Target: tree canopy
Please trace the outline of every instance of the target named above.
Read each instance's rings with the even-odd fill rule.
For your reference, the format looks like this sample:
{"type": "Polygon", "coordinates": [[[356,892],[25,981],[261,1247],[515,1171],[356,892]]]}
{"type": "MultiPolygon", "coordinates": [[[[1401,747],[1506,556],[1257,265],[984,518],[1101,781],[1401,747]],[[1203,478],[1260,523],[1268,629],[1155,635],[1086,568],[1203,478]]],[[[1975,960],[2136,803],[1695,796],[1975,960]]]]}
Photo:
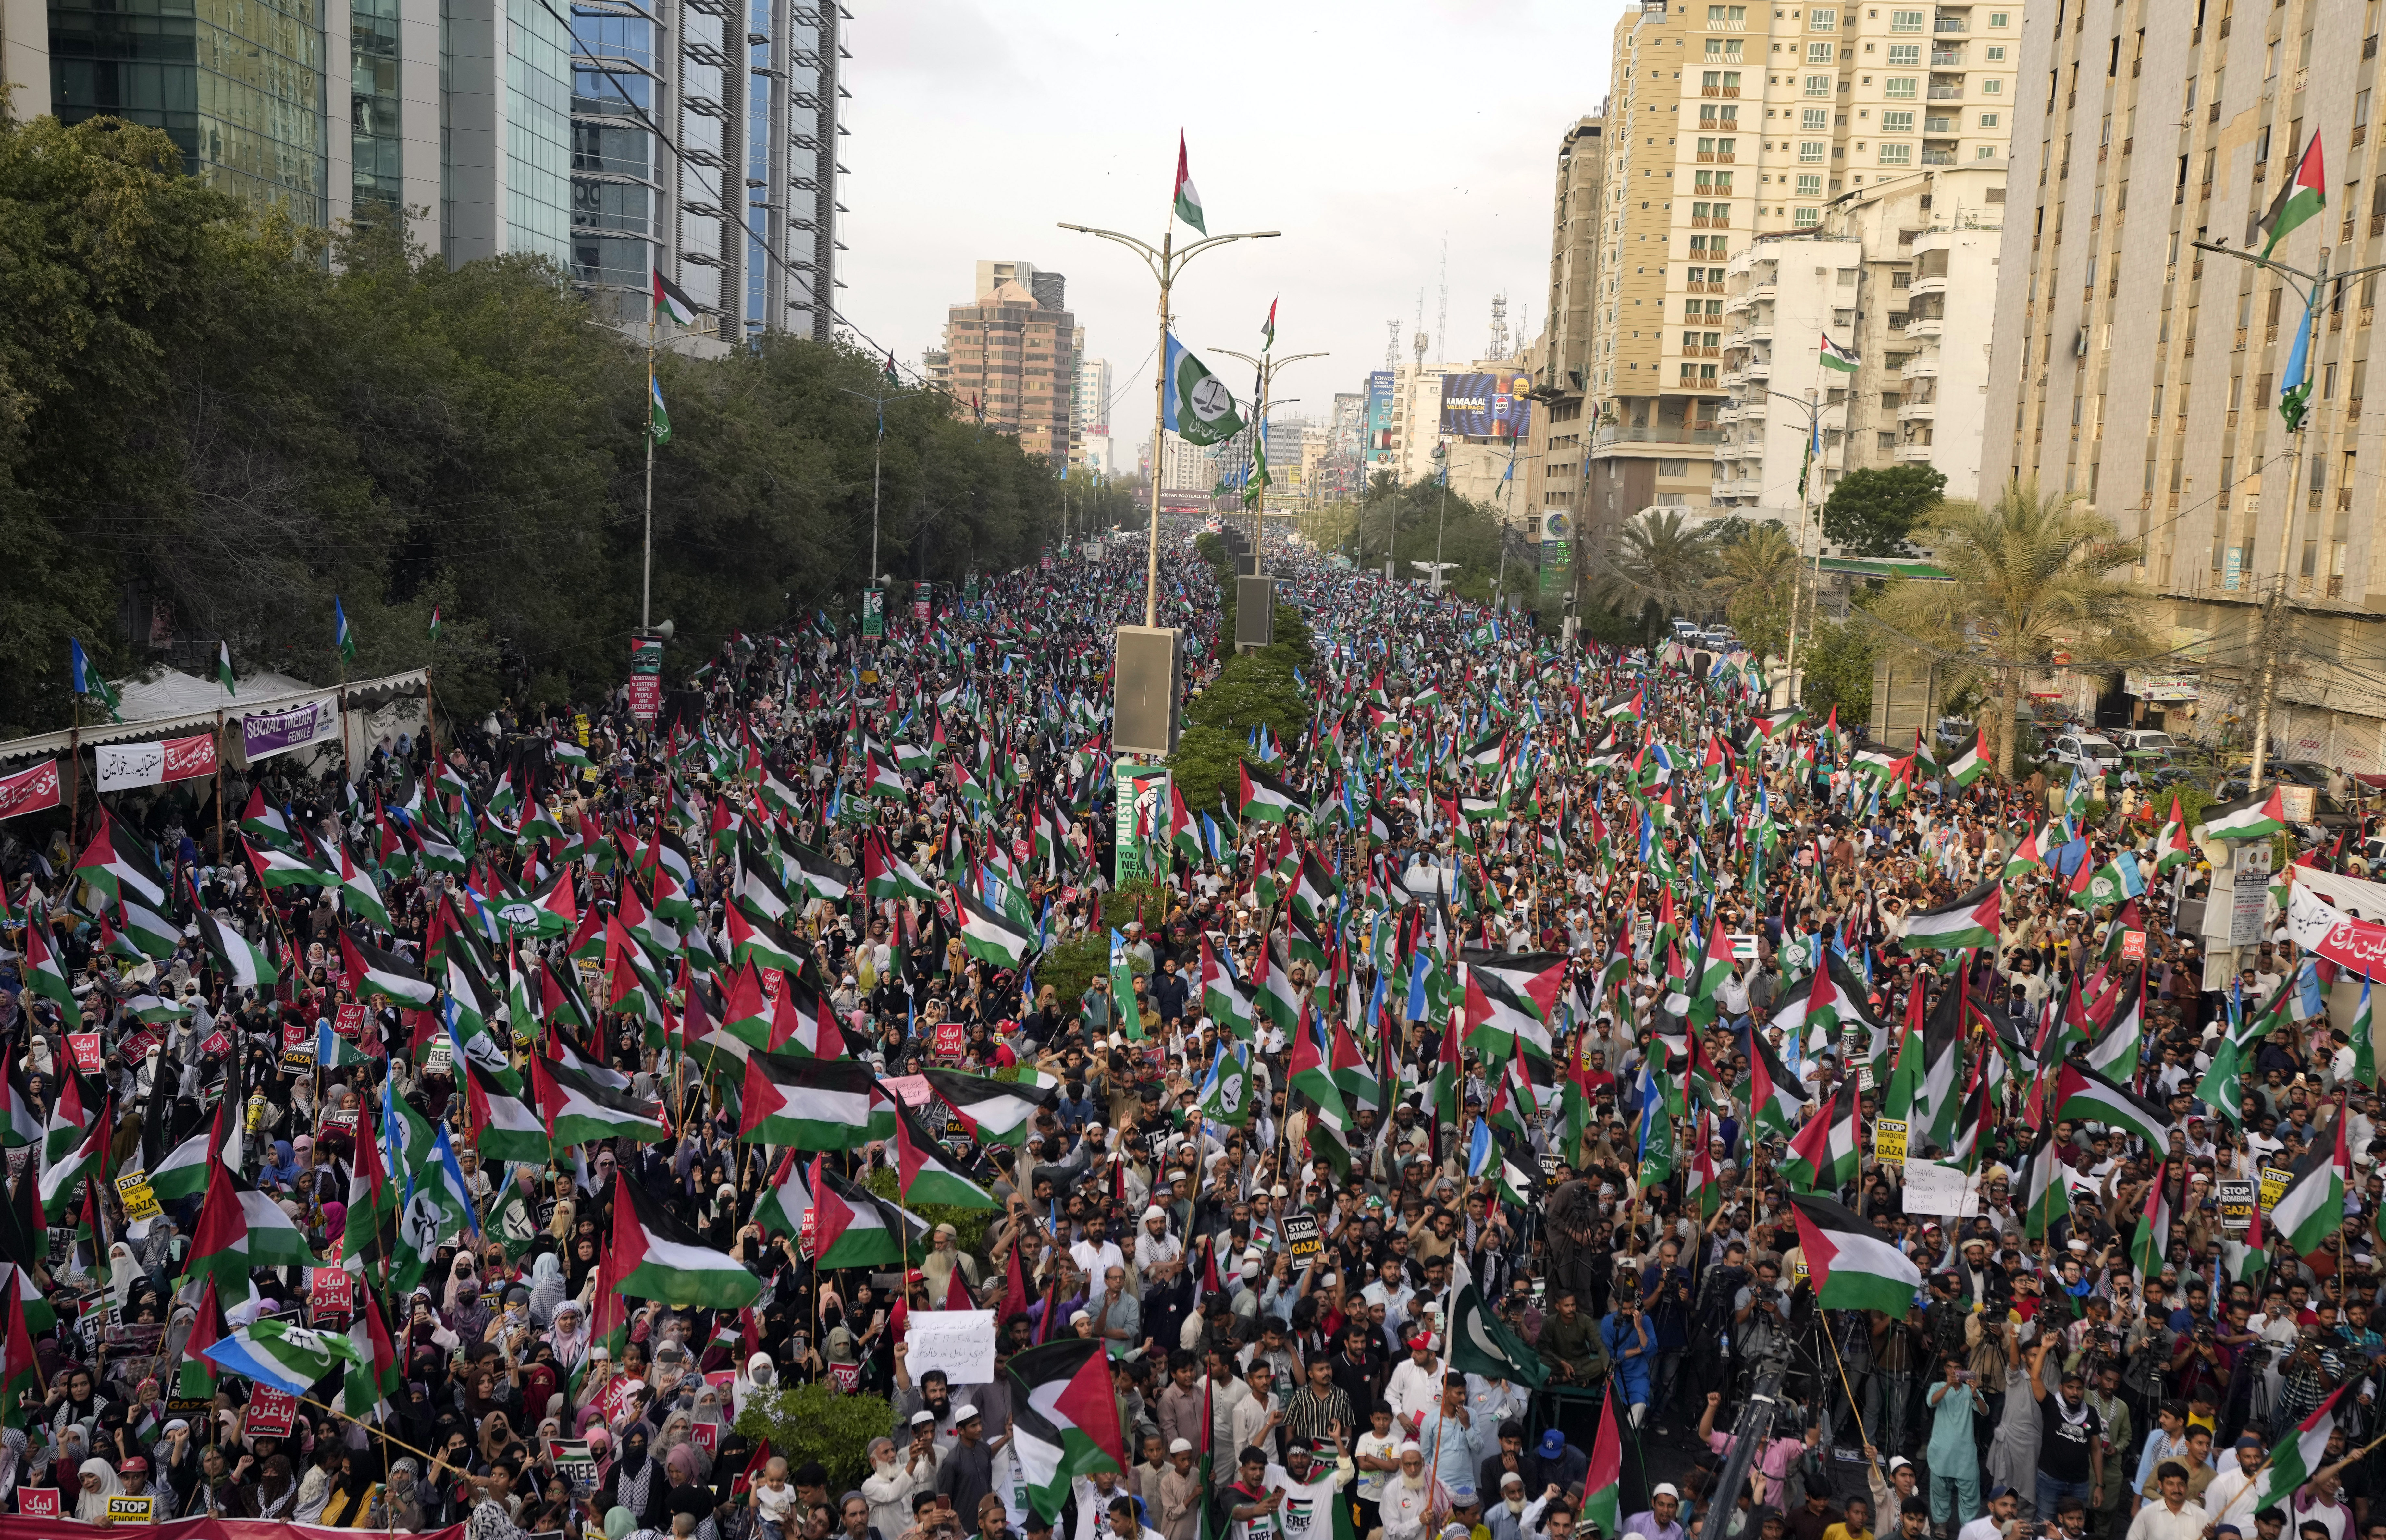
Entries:
{"type": "MultiPolygon", "coordinates": [[[[0,632],[19,664],[0,683],[0,732],[43,730],[69,720],[66,638],[75,635],[111,675],[150,663],[153,624],[206,655],[226,640],[242,672],[262,666],[326,683],[334,677],[333,603],[341,600],[358,646],[354,674],[433,665],[446,711],[588,696],[622,678],[638,611],[647,457],[644,349],[593,321],[557,268],[518,256],[449,268],[407,243],[398,223],[330,238],[265,217],[182,174],[180,152],[163,133],[100,119],[69,127],[45,118],[0,125],[0,263],[15,300],[0,328],[0,528],[13,578],[0,632]]],[[[654,450],[653,618],[676,623],[675,657],[709,657],[723,634],[851,605],[871,567],[873,448],[882,449],[878,569],[900,580],[946,581],[1032,559],[1059,527],[1062,486],[1051,468],[923,393],[888,403],[882,445],[871,396],[886,394],[880,362],[856,348],[774,334],[720,357],[661,355],[657,368],[673,433],[654,450]]],[[[1071,497],[1076,529],[1124,510],[1071,497]]]]}
{"type": "Polygon", "coordinates": [[[1824,536],[1850,556],[1874,557],[1912,555],[1906,536],[1941,503],[1946,478],[1942,472],[1923,464],[1901,464],[1888,467],[1860,469],[1850,472],[1833,487],[1823,511],[1824,536]]]}

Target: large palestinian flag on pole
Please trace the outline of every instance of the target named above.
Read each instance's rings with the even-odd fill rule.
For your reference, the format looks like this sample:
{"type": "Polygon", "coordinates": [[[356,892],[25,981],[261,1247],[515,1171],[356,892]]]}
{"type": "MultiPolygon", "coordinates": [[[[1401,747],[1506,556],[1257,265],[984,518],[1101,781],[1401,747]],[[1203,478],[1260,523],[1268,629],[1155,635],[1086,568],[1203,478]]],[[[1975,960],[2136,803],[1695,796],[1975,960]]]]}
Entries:
{"type": "Polygon", "coordinates": [[[1992,880],[1946,906],[1908,914],[1902,943],[1909,952],[1925,948],[1945,951],[1996,945],[2001,929],[2001,885],[1992,880]]]}
{"type": "Polygon", "coordinates": [[[1852,1077],[1843,1081],[1834,1096],[1790,1142],[1790,1157],[1782,1166],[1794,1191],[1839,1191],[1855,1179],[1859,1161],[1857,1080],[1852,1077]]]}
{"type": "Polygon", "coordinates": [[[1055,1104],[1058,1094],[1050,1087],[1021,1082],[998,1082],[987,1076],[930,1067],[921,1071],[932,1090],[973,1136],[987,1143],[1021,1147],[1031,1131],[1036,1110],[1055,1104]]]}
{"type": "Polygon", "coordinates": [[[669,1136],[670,1130],[660,1103],[643,1100],[612,1089],[559,1061],[534,1056],[531,1059],[533,1088],[536,1105],[556,1149],[618,1136],[636,1143],[655,1142],[669,1136]]]}
{"type": "Polygon", "coordinates": [[[2290,1179],[2272,1209],[2269,1221],[2300,1256],[2309,1256],[2328,1246],[2344,1221],[2343,1199],[2350,1171],[2344,1131],[2345,1122],[2342,1112],[2334,1121],[2334,1140],[2317,1144],[2292,1168],[2290,1179]]]}
{"type": "Polygon", "coordinates": [[[1919,1268],[1869,1221],[1836,1202],[1817,1196],[1792,1194],[1791,1200],[1800,1243],[1819,1305],[1827,1308],[1860,1308],[1880,1310],[1894,1320],[1903,1320],[1922,1284],[1919,1268]]]}
{"type": "Polygon", "coordinates": [[[1238,763],[1238,783],[1237,818],[1280,824],[1287,821],[1290,813],[1302,808],[1296,795],[1280,783],[1246,762],[1238,763]]]}
{"type": "Polygon", "coordinates": [[[2234,842],[2266,838],[2284,831],[2286,824],[2282,798],[2276,785],[2232,802],[2212,805],[2205,809],[2196,838],[2234,842]]]}
{"type": "Polygon", "coordinates": [[[892,1126],[873,1132],[872,1111],[873,1076],[869,1065],[848,1059],[810,1058],[756,1051],[747,1058],[741,1097],[740,1141],[784,1145],[810,1151],[856,1149],[893,1133],[892,1126]]]}
{"type": "Polygon", "coordinates": [[[615,1226],[607,1266],[607,1283],[627,1297],[658,1300],[673,1308],[743,1308],[760,1298],[760,1281],[737,1258],[702,1245],[635,1182],[616,1182],[615,1226]]]}
{"type": "Polygon", "coordinates": [[[1036,1514],[1049,1521],[1056,1519],[1072,1501],[1074,1478],[1105,1471],[1125,1473],[1124,1446],[1107,1356],[1099,1340],[1075,1339],[1049,1343],[1011,1357],[1007,1368],[1011,1382],[1013,1431],[1012,1447],[1023,1490],[1036,1514]]]}
{"type": "Polygon", "coordinates": [[[2292,1438],[2277,1441],[2271,1448],[2269,1462],[2257,1480],[2251,1510],[2256,1512],[2284,1503],[2328,1463],[2327,1449],[2337,1428],[2337,1409],[2342,1396],[2362,1380],[2357,1376],[2333,1393],[2295,1428],[2292,1438]]]}
{"type": "Polygon", "coordinates": [[[1582,1514],[1602,1536],[1623,1534],[1620,1495],[1622,1469],[1620,1412],[1614,1396],[1616,1376],[1610,1375],[1602,1396],[1601,1420],[1594,1438],[1585,1482],[1582,1514]]]}
{"type": "Polygon", "coordinates": [[[2057,1083],[2057,1118],[2096,1121],[2137,1136],[2157,1152],[2166,1151],[2170,1126],[2167,1112],[2102,1075],[2066,1061],[2062,1065],[2057,1083]]]}
{"type": "Polygon", "coordinates": [[[992,1195],[953,1168],[940,1146],[930,1137],[908,1108],[890,1091],[887,1097],[894,1108],[899,1191],[905,1203],[932,1202],[964,1208],[996,1209],[1002,1206],[992,1195]]]}

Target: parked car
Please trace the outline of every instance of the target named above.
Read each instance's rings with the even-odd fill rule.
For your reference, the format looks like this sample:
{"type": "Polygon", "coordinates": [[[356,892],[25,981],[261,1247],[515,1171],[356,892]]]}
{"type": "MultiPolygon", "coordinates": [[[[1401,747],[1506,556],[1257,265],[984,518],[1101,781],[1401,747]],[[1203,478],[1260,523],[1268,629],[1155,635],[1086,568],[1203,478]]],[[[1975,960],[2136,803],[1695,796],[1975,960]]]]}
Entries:
{"type": "Polygon", "coordinates": [[[1940,747],[1953,756],[1977,745],[1978,731],[1973,720],[1954,716],[1942,716],[1936,725],[1934,735],[1940,747]]]}
{"type": "Polygon", "coordinates": [[[2167,762],[2174,745],[2172,738],[2165,732],[2147,730],[2123,730],[2112,732],[2111,737],[2125,757],[2157,762],[2167,762]]]}
{"type": "Polygon", "coordinates": [[[2101,735],[2091,732],[2069,731],[2055,735],[2051,745],[2051,757],[2057,763],[2072,767],[2092,776],[2103,774],[2108,769],[2118,768],[2122,753],[2114,744],[2101,735]]]}

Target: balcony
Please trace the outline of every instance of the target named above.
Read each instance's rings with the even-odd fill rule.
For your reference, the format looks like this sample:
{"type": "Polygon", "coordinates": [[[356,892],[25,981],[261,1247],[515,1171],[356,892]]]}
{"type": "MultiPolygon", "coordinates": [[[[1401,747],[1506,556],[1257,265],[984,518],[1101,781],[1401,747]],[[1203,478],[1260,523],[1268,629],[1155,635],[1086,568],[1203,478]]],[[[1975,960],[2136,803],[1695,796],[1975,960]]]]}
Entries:
{"type": "Polygon", "coordinates": [[[1748,399],[1743,401],[1738,409],[1740,420],[1744,423],[1760,423],[1768,416],[1770,397],[1757,391],[1748,399]]]}
{"type": "Polygon", "coordinates": [[[1933,46],[1929,62],[1933,69],[1959,69],[1965,68],[1965,60],[1961,44],[1951,47],[1933,46]]]}
{"type": "Polygon", "coordinates": [[[1897,420],[1901,422],[1916,421],[1928,422],[1935,420],[1935,400],[1903,401],[1897,410],[1897,420]]]}
{"type": "Polygon", "coordinates": [[[1945,293],[1948,281],[1944,272],[1927,275],[1917,272],[1912,278],[1908,294],[1915,298],[1945,293]]]}
{"type": "Polygon", "coordinates": [[[1771,319],[1765,318],[1751,324],[1742,334],[1750,344],[1769,344],[1775,335],[1771,319]]]}
{"type": "Polygon", "coordinates": [[[1604,447],[1621,444],[1683,444],[1714,445],[1722,443],[1721,430],[1710,426],[1687,428],[1676,425],[1610,425],[1600,427],[1594,439],[1594,446],[1604,447]]]}
{"type": "Polygon", "coordinates": [[[1935,379],[1939,373],[1939,356],[1934,350],[1916,354],[1907,360],[1900,371],[1902,380],[1935,379]]]}
{"type": "Polygon", "coordinates": [[[1770,380],[1770,360],[1766,358],[1752,358],[1741,371],[1741,379],[1760,383],[1770,380]]]}
{"type": "Polygon", "coordinates": [[[1940,146],[1925,144],[1920,163],[1925,166],[1953,166],[1958,163],[1958,154],[1953,146],[1940,146]]]}
{"type": "Polygon", "coordinates": [[[1778,284],[1773,280],[1767,279],[1752,285],[1742,297],[1751,304],[1770,303],[1775,299],[1778,284]]]}
{"type": "Polygon", "coordinates": [[[1928,443],[1901,443],[1897,447],[1895,457],[1899,462],[1928,464],[1932,458],[1933,445],[1928,443]]]}
{"type": "Polygon", "coordinates": [[[1934,82],[1928,88],[1928,99],[1934,101],[1963,101],[1965,96],[1962,83],[1943,84],[1934,82]]]}
{"type": "Polygon", "coordinates": [[[1933,31],[1940,34],[1960,34],[1967,31],[1967,21],[1965,18],[1941,16],[1934,19],[1933,31]]]}

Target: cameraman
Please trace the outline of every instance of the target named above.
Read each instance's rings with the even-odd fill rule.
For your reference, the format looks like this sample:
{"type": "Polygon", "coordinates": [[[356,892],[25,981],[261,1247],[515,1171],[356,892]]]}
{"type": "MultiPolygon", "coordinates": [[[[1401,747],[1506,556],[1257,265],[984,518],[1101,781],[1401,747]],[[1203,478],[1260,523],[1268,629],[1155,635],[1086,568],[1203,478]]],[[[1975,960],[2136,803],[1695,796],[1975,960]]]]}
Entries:
{"type": "Polygon", "coordinates": [[[1692,1390],[1701,1396],[1731,1384],[1739,1353],[1739,1333],[1735,1324],[1735,1302],[1753,1277],[1747,1264],[1747,1246],[1736,1237],[1723,1246],[1720,1259],[1705,1270],[1692,1314],[1698,1337],[1704,1350],[1693,1357],[1692,1390]]]}

